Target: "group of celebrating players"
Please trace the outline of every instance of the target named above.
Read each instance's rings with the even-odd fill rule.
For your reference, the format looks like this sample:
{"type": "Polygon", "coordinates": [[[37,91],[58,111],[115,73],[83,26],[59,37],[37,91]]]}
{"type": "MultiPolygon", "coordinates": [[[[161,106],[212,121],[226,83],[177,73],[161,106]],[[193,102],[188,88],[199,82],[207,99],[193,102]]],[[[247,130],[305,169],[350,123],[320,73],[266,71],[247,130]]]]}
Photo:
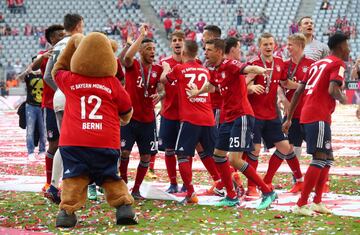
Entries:
{"type": "MultiPolygon", "coordinates": [[[[123,83],[132,103],[132,110],[120,114],[130,120],[128,124],[121,126],[119,169],[121,179],[128,183],[127,170],[133,146],[136,142],[140,156],[140,160],[131,194],[135,200],[143,199],[140,193],[140,186],[148,170],[151,156],[156,154],[158,144],[165,152],[165,161],[170,183],[167,193],[187,192],[182,204],[198,203],[198,199],[192,183],[192,159],[196,151],[213,181],[212,193],[221,197],[215,206],[235,206],[240,204],[242,185],[238,172],[242,172],[248,180],[245,196],[258,197],[261,190],[262,200],[256,209],[267,209],[278,196],[271,181],[285,159],[293,173],[294,183],[289,193],[302,193],[294,209],[294,213],[311,216],[314,212],[332,213],[322,202],[322,194],[327,191],[329,170],[333,162],[331,143],[331,114],[335,108],[335,99],[345,104],[346,100],[342,91],[344,80],[344,62],[350,54],[346,36],[339,32],[329,38],[328,46],[313,39],[313,23],[311,17],[303,17],[299,22],[301,32],[289,36],[287,40],[288,61],[273,55],[275,44],[274,35],[264,32],[258,39],[259,55],[246,63],[240,63],[241,47],[239,39],[232,37],[221,39],[221,29],[214,25],[206,25],[203,34],[203,47],[206,59],[202,62],[198,59],[199,47],[196,42],[185,40],[185,34],[178,30],[172,33],[170,39],[171,55],[155,63],[155,42],[147,38],[148,26],[142,24],[139,35],[132,43],[130,37],[118,57],[118,77],[123,83]],[[256,171],[262,142],[267,149],[276,148],[269,160],[267,172],[262,178],[256,171]],[[307,144],[307,151],[313,158],[305,175],[301,171],[299,161],[303,139],[307,144]],[[161,117],[159,134],[157,135],[155,105],[161,101],[161,117]],[[177,181],[177,164],[184,187],[179,188],[177,181]],[[312,204],[308,205],[309,194],[315,187],[315,196],[312,204]],[[283,112],[279,112],[278,101],[282,102],[283,112]]],[[[64,25],[51,25],[46,31],[46,37],[52,48],[40,53],[32,65],[34,70],[41,68],[45,83],[42,104],[44,111],[49,148],[46,155],[47,182],[43,189],[47,197],[60,204],[59,181],[65,172],[58,145],[65,104],[65,97],[55,83],[51,73],[53,67],[71,35],[83,32],[84,23],[82,16],[68,13],[64,18],[64,25]]],[[[104,131],[100,126],[82,126],[78,127],[78,139],[84,129],[93,133],[96,138],[104,131]]],[[[97,138],[101,146],[103,139],[97,138]]],[[[93,145],[86,147],[97,148],[93,145]]]]}

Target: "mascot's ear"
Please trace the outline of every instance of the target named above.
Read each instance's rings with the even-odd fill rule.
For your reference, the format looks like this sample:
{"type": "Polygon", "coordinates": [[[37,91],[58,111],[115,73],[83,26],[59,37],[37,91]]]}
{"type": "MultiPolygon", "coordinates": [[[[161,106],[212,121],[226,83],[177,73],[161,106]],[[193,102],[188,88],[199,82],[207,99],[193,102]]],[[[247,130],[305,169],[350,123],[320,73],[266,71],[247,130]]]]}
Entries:
{"type": "Polygon", "coordinates": [[[113,50],[114,54],[118,49],[118,45],[116,41],[111,39],[109,39],[111,44],[111,46],[113,50]]]}

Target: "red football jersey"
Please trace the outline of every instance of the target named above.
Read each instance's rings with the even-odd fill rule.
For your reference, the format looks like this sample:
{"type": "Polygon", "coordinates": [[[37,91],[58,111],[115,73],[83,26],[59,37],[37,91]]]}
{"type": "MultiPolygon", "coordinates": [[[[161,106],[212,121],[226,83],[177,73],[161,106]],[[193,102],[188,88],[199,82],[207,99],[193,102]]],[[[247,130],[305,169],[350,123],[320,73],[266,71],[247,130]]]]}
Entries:
{"type": "MultiPolygon", "coordinates": [[[[303,57],[299,63],[298,64],[298,65],[294,64],[291,60],[288,60],[284,62],[284,72],[285,70],[284,76],[286,76],[286,78],[298,83],[304,80],[304,77],[309,69],[311,64],[315,62],[315,61],[307,57],[303,57]]],[[[293,117],[299,119],[303,105],[303,96],[301,96],[299,100],[299,102],[295,111],[293,117]]],[[[289,102],[291,102],[291,100],[296,90],[297,89],[285,89],[285,95],[289,102]]]]}
{"type": "Polygon", "coordinates": [[[344,63],[341,59],[334,56],[329,56],[312,64],[305,78],[306,85],[304,93],[304,103],[300,119],[300,123],[310,123],[318,121],[324,121],[330,124],[331,122],[331,114],[334,112],[336,103],[334,98],[330,95],[328,91],[330,82],[335,81],[339,83],[339,85],[343,84],[344,80],[344,73],[346,67],[344,63]]]}
{"type": "Polygon", "coordinates": [[[132,118],[137,121],[147,123],[153,122],[155,120],[153,99],[149,97],[156,93],[157,86],[160,81],[160,77],[162,72],[162,66],[155,64],[151,65],[151,73],[149,74],[148,68],[143,67],[144,76],[142,76],[141,69],[138,59],[134,59],[132,66],[125,69],[125,90],[129,93],[133,106],[134,112],[132,118]],[[144,88],[147,87],[147,89],[144,88]]]}
{"type": "MultiPolygon", "coordinates": [[[[259,95],[255,94],[249,94],[248,98],[251,104],[256,118],[263,120],[270,120],[274,119],[278,117],[276,100],[277,98],[277,90],[280,80],[286,80],[286,77],[283,75],[284,71],[284,64],[281,58],[273,56],[273,60],[274,64],[266,62],[266,68],[271,68],[273,64],[273,69],[272,73],[271,80],[261,75],[255,76],[254,81],[254,85],[259,84],[265,86],[265,92],[259,95]]],[[[253,60],[249,62],[249,64],[258,66],[265,67],[259,55],[253,60]]]]}
{"type": "Polygon", "coordinates": [[[194,125],[203,126],[214,126],[215,122],[210,100],[210,96],[206,93],[193,98],[188,98],[186,91],[189,87],[187,86],[192,83],[196,84],[199,89],[209,80],[210,76],[209,71],[204,67],[198,63],[194,61],[190,61],[183,64],[176,65],[172,70],[167,76],[169,83],[177,81],[179,100],[179,115],[180,121],[185,121],[190,123],[194,125]]]}
{"type": "MultiPolygon", "coordinates": [[[[162,104],[161,115],[167,119],[172,120],[179,120],[179,116],[178,95],[178,88],[176,85],[176,80],[171,83],[166,83],[165,86],[165,94],[166,94],[163,100],[162,99],[162,104]]],[[[161,60],[161,64],[163,62],[167,62],[170,66],[172,68],[178,64],[182,63],[177,61],[171,56],[170,56],[161,60]]]]}
{"type": "Polygon", "coordinates": [[[245,115],[249,115],[254,116],[254,113],[248,99],[247,94],[247,87],[245,77],[241,75],[243,70],[246,66],[246,64],[243,64],[235,60],[229,60],[225,59],[216,69],[210,71],[211,78],[210,79],[210,83],[219,88],[222,97],[223,103],[222,111],[224,114],[224,118],[225,122],[231,122],[235,120],[239,117],[245,115]]]}
{"type": "MultiPolygon", "coordinates": [[[[43,82],[43,89],[42,102],[41,107],[44,108],[53,109],[53,99],[55,91],[45,82],[43,82]]],[[[40,68],[42,75],[43,78],[45,73],[47,62],[48,62],[48,58],[44,58],[41,63],[40,68]]],[[[47,52],[47,50],[43,51],[41,51],[40,50],[39,55],[41,55],[47,52]]]]}
{"type": "Polygon", "coordinates": [[[92,78],[83,76],[67,71],[58,71],[55,77],[55,80],[62,92],[65,94],[66,100],[64,115],[62,123],[59,146],[79,146],[101,148],[105,148],[120,149],[120,122],[119,115],[128,113],[131,109],[131,102],[129,96],[116,77],[112,77],[92,78]]]}

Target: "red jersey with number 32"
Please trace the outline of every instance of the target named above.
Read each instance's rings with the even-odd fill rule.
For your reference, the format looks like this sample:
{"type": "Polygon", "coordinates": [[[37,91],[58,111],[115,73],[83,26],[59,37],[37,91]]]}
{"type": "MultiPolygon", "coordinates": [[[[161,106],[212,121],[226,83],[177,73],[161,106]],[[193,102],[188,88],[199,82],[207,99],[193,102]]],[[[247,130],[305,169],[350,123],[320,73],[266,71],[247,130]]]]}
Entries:
{"type": "MultiPolygon", "coordinates": [[[[264,86],[264,88],[268,87],[268,91],[261,94],[249,94],[248,98],[252,106],[254,112],[257,119],[266,120],[272,120],[278,118],[276,101],[277,97],[277,91],[278,85],[281,80],[287,80],[286,76],[283,75],[284,71],[284,64],[281,58],[274,56],[273,59],[274,63],[271,80],[269,83],[267,78],[261,75],[255,76],[254,83],[256,85],[260,85],[264,86]]],[[[256,65],[261,67],[265,67],[259,55],[257,58],[249,62],[250,65],[256,65]]],[[[272,62],[266,62],[266,68],[272,68],[272,62]]]]}
{"type": "Polygon", "coordinates": [[[131,102],[129,96],[116,77],[89,78],[67,71],[58,71],[54,79],[61,91],[65,94],[66,100],[65,110],[61,130],[60,141],[59,146],[78,146],[98,148],[105,148],[120,149],[120,121],[119,116],[128,113],[131,109],[131,102]]]}
{"type": "Polygon", "coordinates": [[[210,71],[211,78],[210,79],[210,83],[219,88],[222,97],[223,103],[222,111],[224,112],[224,116],[225,122],[231,122],[244,115],[249,115],[254,116],[254,113],[248,99],[247,94],[247,89],[245,76],[242,75],[242,71],[247,66],[235,60],[229,60],[225,59],[218,68],[210,71]]]}
{"type": "MultiPolygon", "coordinates": [[[[161,115],[165,118],[171,120],[179,120],[179,113],[178,96],[178,92],[177,81],[175,80],[176,81],[166,83],[165,86],[165,96],[162,102],[162,104],[161,115]]],[[[171,56],[161,60],[160,64],[163,62],[167,62],[170,66],[172,68],[179,64],[181,64],[182,63],[177,61],[171,56]]]]}
{"type": "Polygon", "coordinates": [[[172,70],[167,76],[168,82],[171,83],[177,81],[178,90],[179,98],[179,113],[180,121],[184,122],[185,121],[190,123],[194,125],[203,126],[215,126],[215,121],[213,113],[209,94],[207,93],[199,95],[193,98],[188,98],[186,91],[189,87],[189,84],[194,83],[200,90],[210,78],[209,71],[204,67],[195,61],[190,61],[183,64],[176,65],[172,70]]]}
{"type": "MultiPolygon", "coordinates": [[[[299,63],[298,65],[294,64],[291,60],[288,60],[284,62],[284,69],[286,78],[298,83],[302,82],[304,79],[304,77],[309,69],[312,63],[316,62],[315,61],[309,58],[305,57],[303,57],[299,63]]],[[[299,102],[295,111],[293,115],[293,119],[294,118],[300,119],[301,112],[303,105],[303,95],[299,98],[299,102]]],[[[285,94],[288,101],[291,102],[291,100],[296,90],[297,89],[285,89],[285,94]]]]}
{"type": "Polygon", "coordinates": [[[160,81],[160,77],[162,72],[162,66],[154,64],[151,67],[151,72],[148,76],[149,68],[142,67],[144,73],[142,77],[140,65],[138,60],[134,59],[132,67],[126,67],[125,72],[125,80],[126,78],[125,87],[126,90],[129,94],[133,105],[134,112],[133,113],[132,119],[140,122],[147,123],[153,122],[155,120],[153,99],[149,96],[156,94],[157,85],[160,81]],[[147,89],[144,88],[147,86],[147,89]]]}
{"type": "Polygon", "coordinates": [[[331,114],[335,111],[336,102],[334,98],[330,95],[328,91],[330,82],[337,82],[341,86],[344,81],[345,64],[341,59],[334,56],[329,56],[312,64],[304,80],[304,84],[306,81],[306,85],[304,93],[304,105],[301,114],[300,123],[310,123],[318,121],[324,121],[330,124],[331,122],[331,114]]]}

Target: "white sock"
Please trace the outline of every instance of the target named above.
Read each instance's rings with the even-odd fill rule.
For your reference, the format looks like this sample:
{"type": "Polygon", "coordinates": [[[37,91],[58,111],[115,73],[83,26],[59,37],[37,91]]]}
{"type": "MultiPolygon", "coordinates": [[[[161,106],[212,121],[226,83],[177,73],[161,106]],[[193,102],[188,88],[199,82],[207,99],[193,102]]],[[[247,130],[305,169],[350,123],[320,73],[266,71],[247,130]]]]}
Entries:
{"type": "Polygon", "coordinates": [[[299,161],[301,156],[302,151],[302,147],[298,147],[294,146],[294,152],[296,156],[297,158],[298,156],[299,161]]]}
{"type": "Polygon", "coordinates": [[[63,164],[61,156],[59,149],[58,148],[54,156],[53,163],[52,174],[51,183],[54,187],[58,188],[59,186],[59,182],[61,177],[62,179],[63,171],[63,164]]]}

